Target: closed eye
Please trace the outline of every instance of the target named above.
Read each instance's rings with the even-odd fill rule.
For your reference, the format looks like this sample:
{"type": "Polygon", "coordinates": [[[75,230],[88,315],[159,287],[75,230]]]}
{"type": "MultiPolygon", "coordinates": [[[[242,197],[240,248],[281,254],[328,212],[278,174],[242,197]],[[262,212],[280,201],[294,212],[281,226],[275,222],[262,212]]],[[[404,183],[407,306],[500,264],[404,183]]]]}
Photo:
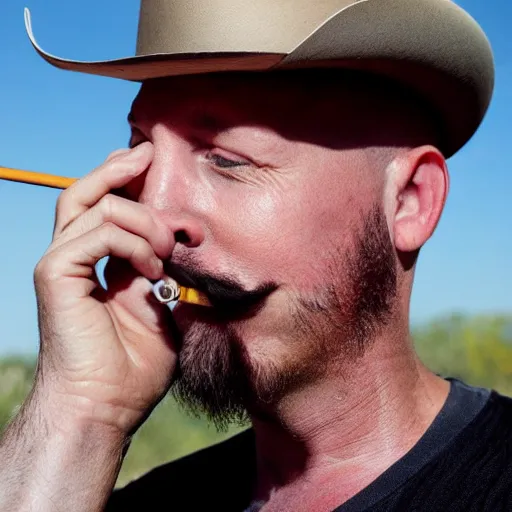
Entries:
{"type": "Polygon", "coordinates": [[[209,151],[205,156],[206,160],[214,166],[220,169],[225,170],[233,170],[237,168],[250,166],[252,164],[250,162],[244,159],[236,158],[228,158],[228,157],[213,151],[209,151]]]}

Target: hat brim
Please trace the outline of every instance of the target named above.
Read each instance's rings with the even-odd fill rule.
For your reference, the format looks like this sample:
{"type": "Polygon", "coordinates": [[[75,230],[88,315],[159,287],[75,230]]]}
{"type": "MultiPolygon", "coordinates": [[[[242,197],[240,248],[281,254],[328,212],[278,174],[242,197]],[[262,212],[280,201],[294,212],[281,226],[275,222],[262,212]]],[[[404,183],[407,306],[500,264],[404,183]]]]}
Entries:
{"type": "Polygon", "coordinates": [[[28,35],[36,51],[49,63],[61,69],[133,81],[141,81],[168,76],[235,71],[262,71],[322,67],[341,67],[374,72],[409,86],[429,102],[438,115],[444,136],[441,149],[447,158],[451,156],[467,143],[481,124],[491,100],[494,84],[494,60],[489,42],[477,23],[457,5],[445,0],[364,0],[342,9],[318,27],[297,46],[284,53],[275,53],[247,51],[153,54],[103,61],[79,61],[60,58],[43,50],[34,37],[29,10],[25,9],[25,22],[28,35]]]}
{"type": "Polygon", "coordinates": [[[286,55],[273,53],[241,52],[210,52],[194,53],[154,54],[101,61],[79,61],[60,58],[47,52],[38,44],[33,33],[29,9],[25,9],[25,24],[28,36],[34,48],[40,56],[55,67],[65,70],[139,82],[160,77],[193,74],[209,73],[221,71],[247,71],[266,70],[280,63],[286,55]]]}

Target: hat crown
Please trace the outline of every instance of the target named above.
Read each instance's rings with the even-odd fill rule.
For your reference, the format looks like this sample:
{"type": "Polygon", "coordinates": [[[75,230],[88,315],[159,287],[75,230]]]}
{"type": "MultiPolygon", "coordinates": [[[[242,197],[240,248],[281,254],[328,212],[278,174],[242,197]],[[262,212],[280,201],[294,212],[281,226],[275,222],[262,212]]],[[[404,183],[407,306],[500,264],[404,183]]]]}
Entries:
{"type": "Polygon", "coordinates": [[[365,0],[184,0],[141,0],[137,46],[137,55],[170,53],[233,52],[239,51],[250,52],[288,53],[325,21],[344,8],[365,0]]]}

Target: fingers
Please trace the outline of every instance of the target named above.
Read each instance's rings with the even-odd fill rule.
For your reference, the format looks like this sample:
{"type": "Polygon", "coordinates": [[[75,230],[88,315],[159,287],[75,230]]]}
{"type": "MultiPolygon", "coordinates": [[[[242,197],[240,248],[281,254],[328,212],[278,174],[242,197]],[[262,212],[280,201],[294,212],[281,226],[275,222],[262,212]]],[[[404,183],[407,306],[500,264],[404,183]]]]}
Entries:
{"type": "Polygon", "coordinates": [[[153,157],[153,145],[145,142],[132,150],[119,150],[112,153],[101,166],[63,192],[58,200],[53,242],[36,269],[35,279],[41,283],[52,284],[64,278],[77,278],[67,282],[66,289],[76,297],[85,296],[91,293],[97,285],[95,266],[98,261],[107,256],[124,259],[140,274],[150,280],[160,279],[162,272],[162,260],[170,255],[174,246],[174,238],[155,211],[144,205],[110,194],[111,190],[122,188],[147,169],[153,157]],[[72,281],[74,293],[68,286],[72,281]],[[75,285],[80,290],[77,296],[75,285]]]}
{"type": "Polygon", "coordinates": [[[163,265],[148,241],[141,237],[126,231],[112,223],[108,222],[67,242],[44,256],[36,267],[35,276],[36,285],[50,285],[61,282],[63,279],[74,278],[82,283],[75,282],[73,287],[74,291],[73,295],[78,298],[88,296],[96,286],[96,282],[94,278],[94,265],[101,259],[107,256],[112,256],[126,260],[137,271],[143,276],[150,280],[160,279],[163,274],[163,265]]]}
{"type": "Polygon", "coordinates": [[[61,193],[57,202],[54,237],[58,237],[65,228],[74,220],[97,202],[110,191],[124,186],[147,169],[153,156],[153,145],[147,141],[132,150],[119,150],[111,154],[102,165],[61,193]]]}
{"type": "Polygon", "coordinates": [[[168,228],[159,218],[152,209],[147,206],[110,194],[106,194],[96,204],[73,220],[60,234],[54,241],[50,250],[54,250],[67,242],[101,226],[106,223],[112,223],[129,232],[147,240],[157,255],[162,259],[168,258],[171,254],[174,247],[174,237],[168,228]]]}
{"type": "Polygon", "coordinates": [[[123,148],[122,149],[118,149],[109,154],[106,159],[105,162],[109,162],[119,156],[125,155],[131,151],[131,149],[123,148]]]}

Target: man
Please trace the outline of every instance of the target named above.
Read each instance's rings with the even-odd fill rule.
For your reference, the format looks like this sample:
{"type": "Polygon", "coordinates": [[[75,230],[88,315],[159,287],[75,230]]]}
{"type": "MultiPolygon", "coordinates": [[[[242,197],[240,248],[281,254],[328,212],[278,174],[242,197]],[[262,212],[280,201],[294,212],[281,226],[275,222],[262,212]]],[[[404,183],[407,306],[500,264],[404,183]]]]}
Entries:
{"type": "Polygon", "coordinates": [[[508,398],[434,375],[417,360],[409,331],[409,301],[418,252],[436,229],[448,191],[447,159],[467,142],[481,123],[490,100],[493,83],[492,55],[484,35],[468,15],[448,0],[288,1],[142,1],[137,57],[104,63],[79,63],[50,56],[34,44],[43,57],[58,67],[144,82],[130,112],[131,149],[114,152],[103,165],[62,193],[57,204],[54,239],[35,270],[41,338],[39,365],[33,391],[2,439],[0,476],[2,510],[182,510],[346,511],[365,510],[492,511],[512,509],[512,404],[508,398]],[[169,389],[190,408],[205,412],[218,424],[249,417],[253,428],[228,441],[162,467],[117,492],[111,492],[131,437],[169,389]],[[206,294],[213,307],[179,303],[172,313],[150,297],[151,282],[167,276],[206,294]],[[98,286],[93,265],[107,255],[107,291],[98,286]]]}

